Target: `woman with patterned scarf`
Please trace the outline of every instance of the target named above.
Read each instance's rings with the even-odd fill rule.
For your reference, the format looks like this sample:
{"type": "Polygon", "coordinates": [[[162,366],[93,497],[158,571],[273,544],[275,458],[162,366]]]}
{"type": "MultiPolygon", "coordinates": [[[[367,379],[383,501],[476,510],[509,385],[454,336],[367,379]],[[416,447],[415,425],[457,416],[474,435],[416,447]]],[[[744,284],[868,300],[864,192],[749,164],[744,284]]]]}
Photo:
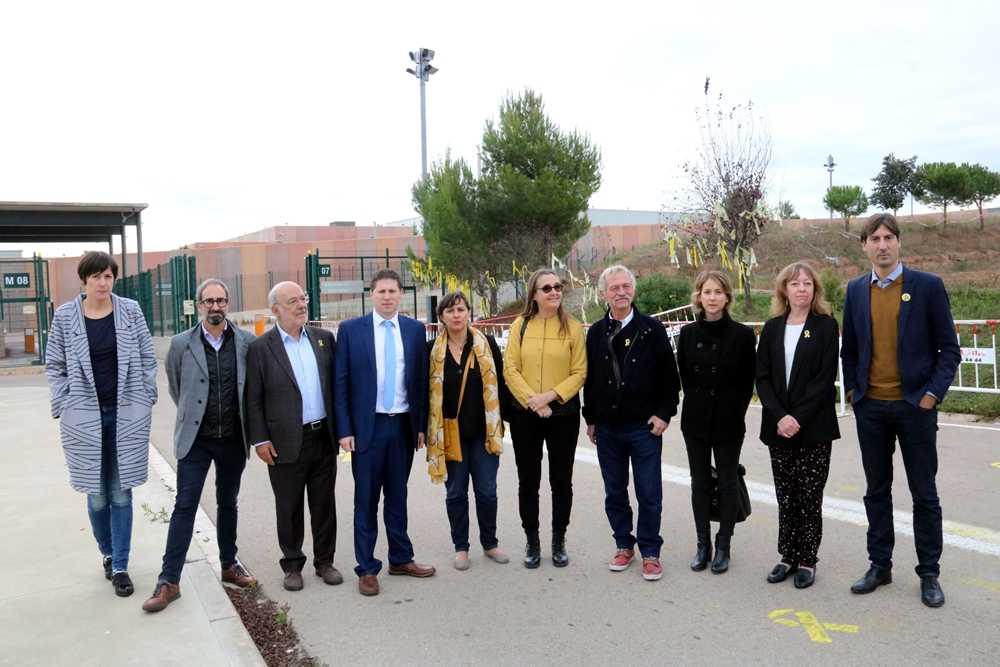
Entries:
{"type": "Polygon", "coordinates": [[[497,475],[504,431],[500,411],[501,395],[505,391],[501,353],[494,339],[469,326],[470,304],[463,292],[457,291],[443,296],[437,308],[438,319],[444,326],[430,349],[430,391],[427,453],[428,471],[434,484],[444,482],[446,487],[446,506],[456,553],[454,567],[459,570],[469,569],[469,512],[468,489],[471,476],[474,489],[481,544],[487,557],[498,563],[509,563],[509,557],[499,549],[496,535],[497,509],[497,475]]]}

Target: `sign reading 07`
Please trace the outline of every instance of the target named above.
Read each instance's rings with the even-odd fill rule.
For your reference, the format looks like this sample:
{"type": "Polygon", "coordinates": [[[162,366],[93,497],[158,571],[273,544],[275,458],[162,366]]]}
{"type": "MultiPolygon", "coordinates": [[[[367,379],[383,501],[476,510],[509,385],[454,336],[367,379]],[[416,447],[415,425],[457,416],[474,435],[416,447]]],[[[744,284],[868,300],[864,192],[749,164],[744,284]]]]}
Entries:
{"type": "Polygon", "coordinates": [[[30,288],[30,274],[27,272],[19,272],[15,273],[3,273],[3,287],[6,289],[21,289],[30,288]]]}

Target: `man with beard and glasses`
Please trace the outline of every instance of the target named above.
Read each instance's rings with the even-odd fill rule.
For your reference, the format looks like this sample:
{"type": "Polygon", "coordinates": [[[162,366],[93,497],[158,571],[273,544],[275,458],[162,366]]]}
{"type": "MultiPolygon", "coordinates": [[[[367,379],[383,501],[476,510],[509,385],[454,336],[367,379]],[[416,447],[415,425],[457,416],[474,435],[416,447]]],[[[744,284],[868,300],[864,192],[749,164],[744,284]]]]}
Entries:
{"type": "Polygon", "coordinates": [[[244,425],[245,405],[242,401],[248,348],[255,336],[240,329],[226,318],[230,292],[221,280],[207,279],[199,286],[196,293],[199,312],[203,319],[195,327],[172,337],[166,361],[170,395],[177,407],[174,435],[175,454],[177,462],[177,492],[161,571],[152,596],[143,603],[146,612],[160,612],[180,596],[180,577],[192,536],[195,518],[209,467],[215,464],[217,510],[216,525],[223,582],[243,588],[255,585],[256,580],[237,559],[237,498],[248,452],[244,425]]]}

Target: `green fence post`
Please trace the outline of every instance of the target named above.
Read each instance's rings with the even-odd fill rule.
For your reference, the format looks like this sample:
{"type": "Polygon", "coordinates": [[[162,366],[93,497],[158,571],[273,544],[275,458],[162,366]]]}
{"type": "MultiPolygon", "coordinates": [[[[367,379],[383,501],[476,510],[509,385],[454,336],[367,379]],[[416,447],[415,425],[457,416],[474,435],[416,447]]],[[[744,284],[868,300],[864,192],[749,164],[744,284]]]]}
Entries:
{"type": "MultiPolygon", "coordinates": [[[[194,256],[186,257],[188,286],[187,299],[194,301],[197,288],[196,265],[196,259],[194,256]]],[[[186,328],[193,327],[197,319],[197,315],[188,315],[186,328]]]]}

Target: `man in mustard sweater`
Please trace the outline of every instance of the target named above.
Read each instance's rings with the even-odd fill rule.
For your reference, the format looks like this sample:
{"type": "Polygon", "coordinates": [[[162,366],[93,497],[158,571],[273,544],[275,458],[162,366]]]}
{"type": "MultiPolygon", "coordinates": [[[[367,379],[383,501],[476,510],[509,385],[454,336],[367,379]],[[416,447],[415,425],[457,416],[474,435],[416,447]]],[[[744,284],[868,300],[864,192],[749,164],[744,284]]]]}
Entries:
{"type": "Polygon", "coordinates": [[[855,594],[869,593],[890,582],[894,541],[891,490],[895,444],[898,440],[913,501],[913,522],[922,600],[929,607],[940,607],[946,601],[938,580],[943,540],[941,510],[935,479],[938,465],[936,448],[937,408],[952,381],[961,358],[946,290],[939,276],[906,268],[900,261],[900,230],[894,215],[883,213],[870,217],[861,233],[861,243],[872,264],[872,270],[849,283],[845,297],[842,352],[845,389],[853,405],[867,486],[864,500],[869,524],[867,539],[870,570],[851,587],[855,594]]]}

